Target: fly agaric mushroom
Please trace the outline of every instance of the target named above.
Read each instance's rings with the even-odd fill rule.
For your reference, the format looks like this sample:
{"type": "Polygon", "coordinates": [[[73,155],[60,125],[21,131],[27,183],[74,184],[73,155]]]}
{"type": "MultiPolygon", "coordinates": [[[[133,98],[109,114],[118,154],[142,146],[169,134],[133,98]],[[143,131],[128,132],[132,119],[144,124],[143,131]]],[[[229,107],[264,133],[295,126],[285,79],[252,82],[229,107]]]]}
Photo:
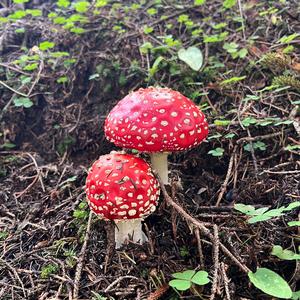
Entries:
{"type": "Polygon", "coordinates": [[[100,157],[92,166],[88,174],[86,181],[86,191],[88,203],[92,211],[102,219],[107,220],[112,220],[116,223],[115,234],[116,248],[120,248],[123,243],[131,236],[133,241],[142,243],[146,241],[146,237],[142,230],[142,226],[141,221],[155,210],[160,192],[158,182],[151,171],[151,167],[142,159],[132,155],[117,153],[112,153],[100,157]]]}
{"type": "Polygon", "coordinates": [[[164,184],[168,184],[168,166],[167,157],[169,152],[186,150],[196,146],[202,142],[208,134],[208,125],[205,116],[195,104],[189,99],[178,92],[167,88],[157,88],[152,87],[144,89],[143,88],[131,93],[124,98],[114,107],[105,120],[105,134],[108,140],[121,147],[129,148],[144,152],[149,152],[153,168],[157,171],[164,184]]]}

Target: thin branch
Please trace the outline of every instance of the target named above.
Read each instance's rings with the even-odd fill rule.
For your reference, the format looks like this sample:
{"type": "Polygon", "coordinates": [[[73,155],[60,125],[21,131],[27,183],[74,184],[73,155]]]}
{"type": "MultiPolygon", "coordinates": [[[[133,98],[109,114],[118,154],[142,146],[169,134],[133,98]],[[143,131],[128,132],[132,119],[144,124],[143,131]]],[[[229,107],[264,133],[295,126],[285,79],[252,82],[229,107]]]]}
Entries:
{"type": "Polygon", "coordinates": [[[89,239],[91,227],[92,213],[93,212],[90,212],[87,224],[87,227],[83,245],[82,246],[79,256],[77,265],[76,270],[74,283],[73,296],[74,300],[77,300],[78,298],[80,283],[81,276],[82,270],[84,263],[86,252],[87,247],[89,239]]]}

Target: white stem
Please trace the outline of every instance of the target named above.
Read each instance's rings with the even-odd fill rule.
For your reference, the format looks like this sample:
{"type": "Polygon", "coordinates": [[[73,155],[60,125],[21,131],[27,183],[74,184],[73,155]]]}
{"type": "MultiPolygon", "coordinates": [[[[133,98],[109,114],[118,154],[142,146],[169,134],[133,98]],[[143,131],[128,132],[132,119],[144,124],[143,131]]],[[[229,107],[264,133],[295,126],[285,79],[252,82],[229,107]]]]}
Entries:
{"type": "Polygon", "coordinates": [[[131,240],[134,242],[140,243],[141,244],[147,241],[147,236],[143,233],[141,219],[132,219],[130,220],[119,221],[116,223],[115,230],[115,239],[116,247],[117,249],[121,247],[126,241],[127,240],[131,240]]]}
{"type": "Polygon", "coordinates": [[[150,153],[150,157],[153,169],[157,171],[163,183],[166,185],[168,184],[168,159],[167,161],[168,153],[166,152],[160,152],[156,153],[150,153]]]}

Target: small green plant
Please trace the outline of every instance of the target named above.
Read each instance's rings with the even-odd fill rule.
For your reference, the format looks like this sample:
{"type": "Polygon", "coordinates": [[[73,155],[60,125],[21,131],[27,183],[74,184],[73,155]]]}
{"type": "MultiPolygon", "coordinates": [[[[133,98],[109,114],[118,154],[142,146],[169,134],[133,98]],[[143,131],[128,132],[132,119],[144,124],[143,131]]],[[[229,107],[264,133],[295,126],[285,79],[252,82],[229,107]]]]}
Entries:
{"type": "MultiPolygon", "coordinates": [[[[6,231],[0,231],[0,241],[3,240],[4,240],[8,237],[9,233],[6,231]]],[[[1,173],[1,169],[0,171],[1,173]]]]}
{"type": "Polygon", "coordinates": [[[230,42],[232,43],[226,43],[223,45],[223,49],[227,50],[228,53],[230,53],[233,59],[240,58],[244,58],[248,54],[248,50],[245,48],[239,49],[239,45],[234,42],[230,42]]]}
{"type": "Polygon", "coordinates": [[[198,285],[204,285],[210,282],[210,281],[208,277],[208,273],[205,271],[199,271],[197,272],[193,270],[185,270],[187,271],[172,274],[172,277],[176,278],[172,280],[170,280],[169,285],[177,290],[182,291],[183,291],[187,290],[191,288],[193,284],[198,285]]]}
{"type": "Polygon", "coordinates": [[[266,150],[267,146],[266,144],[260,141],[259,141],[252,143],[252,147],[250,143],[247,144],[243,147],[245,151],[251,152],[251,148],[253,148],[253,150],[257,150],[264,151],[266,150]]]}
{"type": "Polygon", "coordinates": [[[269,209],[268,207],[264,207],[256,209],[251,205],[240,204],[236,204],[234,205],[234,209],[250,217],[247,222],[251,224],[267,220],[284,215],[285,212],[288,212],[296,208],[300,207],[300,201],[296,201],[291,203],[287,206],[282,206],[276,209],[269,209]]]}
{"type": "Polygon", "coordinates": [[[54,274],[58,272],[59,270],[59,266],[55,264],[49,264],[43,267],[42,268],[41,273],[41,277],[42,279],[46,279],[50,277],[51,274],[54,274]]]}
{"type": "Polygon", "coordinates": [[[214,149],[213,149],[208,152],[208,154],[211,154],[212,156],[219,157],[223,156],[225,150],[222,148],[218,147],[214,149]]]}
{"type": "Polygon", "coordinates": [[[33,106],[33,103],[29,98],[25,97],[18,97],[13,100],[13,102],[16,107],[20,107],[29,108],[33,106]]]}
{"type": "Polygon", "coordinates": [[[78,206],[78,208],[74,210],[73,215],[74,218],[83,220],[87,219],[89,214],[87,209],[88,205],[85,201],[83,202],[81,202],[78,206]]]}

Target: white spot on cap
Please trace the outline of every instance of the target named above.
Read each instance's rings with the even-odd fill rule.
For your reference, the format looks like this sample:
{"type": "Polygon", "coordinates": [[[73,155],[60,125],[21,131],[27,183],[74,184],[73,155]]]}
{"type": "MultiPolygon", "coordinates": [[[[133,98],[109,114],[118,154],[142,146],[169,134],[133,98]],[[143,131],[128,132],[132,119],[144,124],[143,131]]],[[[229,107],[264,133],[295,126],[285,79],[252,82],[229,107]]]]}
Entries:
{"type": "Polygon", "coordinates": [[[173,117],[177,117],[178,115],[178,113],[176,112],[172,112],[171,115],[173,117]]]}
{"type": "Polygon", "coordinates": [[[142,182],[142,184],[146,185],[147,184],[147,180],[145,179],[143,179],[142,182]]]}
{"type": "Polygon", "coordinates": [[[184,119],[184,123],[187,124],[191,123],[190,122],[190,119],[184,119]]]}
{"type": "Polygon", "coordinates": [[[159,113],[165,113],[165,109],[159,109],[159,113]]]}
{"type": "Polygon", "coordinates": [[[134,209],[132,209],[128,211],[128,215],[131,216],[133,216],[138,212],[134,209]]]}
{"type": "Polygon", "coordinates": [[[181,139],[184,139],[185,138],[185,134],[183,132],[180,136],[181,139]]]}
{"type": "Polygon", "coordinates": [[[129,198],[130,196],[132,198],[133,197],[133,193],[129,193],[127,194],[129,198]]]}
{"type": "Polygon", "coordinates": [[[133,202],[131,204],[132,207],[137,207],[137,203],[133,202]]]}
{"type": "Polygon", "coordinates": [[[195,131],[196,130],[191,130],[193,131],[189,131],[189,133],[190,135],[194,135],[195,131]]]}
{"type": "Polygon", "coordinates": [[[158,135],[154,133],[154,134],[151,135],[152,138],[157,138],[158,136],[158,135]]]}
{"type": "Polygon", "coordinates": [[[119,216],[125,216],[126,215],[126,211],[121,211],[117,213],[119,216]]]}
{"type": "Polygon", "coordinates": [[[157,119],[157,117],[152,117],[152,121],[155,122],[157,119]]]}
{"type": "Polygon", "coordinates": [[[129,209],[129,206],[127,204],[123,204],[125,205],[120,206],[120,209],[125,209],[125,210],[129,209]]]}
{"type": "Polygon", "coordinates": [[[163,126],[167,126],[168,124],[168,122],[166,121],[161,121],[160,125],[161,124],[163,126]]]}
{"type": "Polygon", "coordinates": [[[138,195],[137,198],[139,200],[143,199],[143,196],[142,195],[138,195]]]}

